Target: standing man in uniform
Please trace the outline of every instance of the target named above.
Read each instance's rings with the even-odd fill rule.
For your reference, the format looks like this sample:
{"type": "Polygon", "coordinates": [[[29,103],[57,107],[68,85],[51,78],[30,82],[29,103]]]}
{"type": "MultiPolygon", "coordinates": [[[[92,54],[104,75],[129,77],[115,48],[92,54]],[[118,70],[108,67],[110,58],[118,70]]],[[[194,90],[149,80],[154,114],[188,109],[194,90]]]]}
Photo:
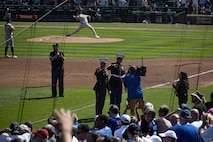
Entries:
{"type": "Polygon", "coordinates": [[[79,12],[76,16],[74,15],[73,14],[73,18],[75,18],[80,21],[80,26],[74,31],[66,35],[67,36],[71,36],[71,35],[76,33],[80,31],[81,29],[85,28],[89,28],[93,33],[95,38],[100,38],[97,34],[94,28],[89,24],[88,20],[89,18],[89,22],[91,20],[91,16],[83,14],[82,15],[82,10],[84,9],[80,8],[79,12]]]}
{"type": "Polygon", "coordinates": [[[108,59],[107,58],[104,58],[100,59],[100,67],[99,67],[95,70],[95,74],[97,81],[93,89],[94,91],[95,89],[96,97],[96,115],[98,115],[102,114],[102,111],[104,106],[106,94],[106,90],[108,90],[110,95],[110,93],[111,93],[108,82],[108,73],[106,69],[106,64],[108,59]]]}
{"type": "Polygon", "coordinates": [[[59,52],[59,47],[58,43],[56,43],[51,46],[53,46],[53,50],[54,51],[50,52],[50,59],[52,67],[52,97],[56,97],[57,93],[56,84],[57,86],[57,79],[59,82],[59,95],[60,97],[64,97],[64,59],[65,61],[64,53],[60,51],[59,52]]]}
{"type": "Polygon", "coordinates": [[[5,40],[6,42],[5,53],[4,57],[6,58],[10,58],[11,56],[10,57],[7,53],[9,45],[11,49],[12,54],[12,59],[13,58],[16,59],[17,57],[18,56],[14,55],[14,43],[13,32],[15,29],[13,25],[11,23],[11,18],[7,17],[6,19],[5,30],[5,40]]]}
{"type": "Polygon", "coordinates": [[[111,71],[111,77],[109,81],[109,84],[111,89],[110,104],[114,104],[118,106],[119,110],[120,109],[120,105],[122,96],[122,79],[121,79],[124,74],[125,74],[125,70],[123,65],[121,65],[122,60],[123,62],[124,55],[122,54],[117,54],[117,58],[115,63],[111,63],[111,64],[107,69],[111,71]]]}

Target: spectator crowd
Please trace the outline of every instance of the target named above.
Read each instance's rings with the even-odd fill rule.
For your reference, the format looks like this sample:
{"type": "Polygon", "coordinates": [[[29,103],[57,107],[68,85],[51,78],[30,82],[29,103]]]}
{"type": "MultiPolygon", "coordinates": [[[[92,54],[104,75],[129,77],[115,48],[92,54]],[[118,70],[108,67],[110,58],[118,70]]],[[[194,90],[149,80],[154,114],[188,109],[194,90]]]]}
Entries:
{"type": "MultiPolygon", "coordinates": [[[[191,94],[191,100],[194,105],[192,106],[182,103],[181,107],[170,113],[169,107],[165,104],[161,105],[157,110],[151,102],[145,102],[143,114],[134,116],[129,114],[126,110],[122,113],[116,105],[110,104],[108,114],[99,114],[94,117],[94,124],[92,127],[85,123],[79,123],[77,114],[70,112],[72,111],[62,109],[53,111],[55,114],[47,119],[47,124],[37,130],[33,129],[33,124],[29,121],[19,125],[17,122],[13,122],[6,128],[0,131],[0,142],[62,142],[112,142],[119,142],[123,141],[132,142],[203,142],[211,142],[213,139],[213,93],[211,93],[211,97],[209,102],[205,102],[205,98],[201,92],[196,91],[191,94]]],[[[136,108],[136,114],[138,113],[136,108]]]]}
{"type": "MultiPolygon", "coordinates": [[[[170,0],[166,1],[158,0],[68,0],[68,5],[71,6],[76,6],[76,7],[80,5],[83,7],[113,7],[127,7],[131,6],[144,7],[151,10],[157,10],[157,6],[158,7],[166,9],[170,7],[177,7],[186,8],[188,14],[202,14],[211,15],[212,13],[212,7],[213,1],[211,0],[170,0]]],[[[13,5],[21,5],[28,6],[32,8],[33,6],[46,5],[57,5],[65,1],[63,0],[5,0],[0,2],[1,4],[6,6],[13,5]]]]}

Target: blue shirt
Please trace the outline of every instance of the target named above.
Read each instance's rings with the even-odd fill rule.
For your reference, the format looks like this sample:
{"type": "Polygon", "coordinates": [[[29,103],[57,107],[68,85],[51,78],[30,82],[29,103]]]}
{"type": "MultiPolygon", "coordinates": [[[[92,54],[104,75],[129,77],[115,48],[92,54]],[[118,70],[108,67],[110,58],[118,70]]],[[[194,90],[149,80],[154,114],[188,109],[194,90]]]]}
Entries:
{"type": "Polygon", "coordinates": [[[112,137],[113,136],[112,133],[111,128],[106,126],[107,127],[105,127],[101,129],[96,131],[97,133],[101,135],[106,136],[112,137]]]}
{"type": "Polygon", "coordinates": [[[122,79],[127,88],[128,92],[128,99],[130,100],[134,99],[138,99],[143,98],[143,95],[141,81],[140,76],[139,76],[136,74],[129,74],[124,77],[122,79]]]}
{"type": "Polygon", "coordinates": [[[178,139],[177,138],[177,142],[201,142],[201,139],[197,138],[198,130],[199,129],[194,126],[190,124],[185,124],[183,125],[175,126],[168,129],[175,131],[176,134],[178,139]]]}
{"type": "Polygon", "coordinates": [[[121,127],[121,118],[119,117],[109,117],[108,121],[107,126],[111,128],[112,132],[113,135],[114,133],[114,131],[119,128],[121,127]]]}

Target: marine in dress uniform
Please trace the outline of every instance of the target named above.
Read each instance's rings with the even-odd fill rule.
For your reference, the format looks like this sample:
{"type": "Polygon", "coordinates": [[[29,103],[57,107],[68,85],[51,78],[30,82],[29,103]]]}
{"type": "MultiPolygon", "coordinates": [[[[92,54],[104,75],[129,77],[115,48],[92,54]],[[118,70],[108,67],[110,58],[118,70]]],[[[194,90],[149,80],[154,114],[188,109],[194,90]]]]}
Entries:
{"type": "Polygon", "coordinates": [[[106,64],[108,59],[106,58],[101,58],[100,61],[100,67],[99,67],[95,70],[95,74],[97,81],[93,89],[94,91],[95,89],[96,99],[96,115],[98,115],[102,114],[102,111],[104,106],[106,94],[106,90],[108,90],[110,94],[111,93],[108,82],[108,73],[106,69],[106,64]]]}
{"type": "Polygon", "coordinates": [[[51,52],[50,53],[50,57],[52,68],[52,97],[56,97],[57,95],[57,88],[56,90],[57,81],[59,81],[59,95],[60,97],[64,97],[64,59],[65,61],[64,53],[58,50],[59,46],[56,42],[54,45],[53,43],[53,50],[55,51],[51,52]]]}
{"type": "Polygon", "coordinates": [[[114,104],[117,105],[120,110],[120,106],[122,94],[122,79],[121,79],[124,74],[125,74],[125,70],[123,65],[121,65],[122,59],[123,61],[124,55],[122,54],[117,54],[117,59],[115,63],[111,63],[111,64],[107,69],[111,71],[111,76],[109,82],[110,87],[111,89],[110,104],[114,104]]]}

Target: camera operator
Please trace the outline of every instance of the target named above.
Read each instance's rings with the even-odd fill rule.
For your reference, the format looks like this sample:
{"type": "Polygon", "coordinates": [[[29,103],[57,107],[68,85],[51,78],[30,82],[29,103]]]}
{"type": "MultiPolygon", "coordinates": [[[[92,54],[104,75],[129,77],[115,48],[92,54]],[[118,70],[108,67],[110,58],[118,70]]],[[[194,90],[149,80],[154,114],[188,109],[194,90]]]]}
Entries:
{"type": "Polygon", "coordinates": [[[141,108],[143,114],[144,100],[142,88],[140,74],[138,74],[137,67],[135,66],[129,66],[128,72],[127,72],[126,76],[125,76],[122,78],[124,85],[127,90],[128,96],[127,98],[130,110],[131,115],[135,116],[135,107],[137,103],[139,103],[139,107],[141,108]]]}

